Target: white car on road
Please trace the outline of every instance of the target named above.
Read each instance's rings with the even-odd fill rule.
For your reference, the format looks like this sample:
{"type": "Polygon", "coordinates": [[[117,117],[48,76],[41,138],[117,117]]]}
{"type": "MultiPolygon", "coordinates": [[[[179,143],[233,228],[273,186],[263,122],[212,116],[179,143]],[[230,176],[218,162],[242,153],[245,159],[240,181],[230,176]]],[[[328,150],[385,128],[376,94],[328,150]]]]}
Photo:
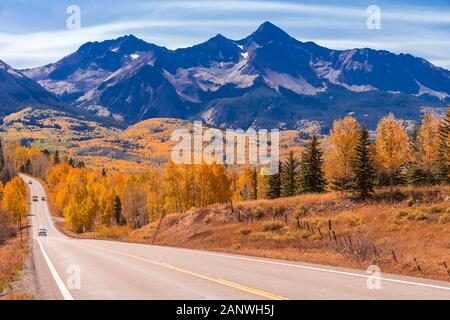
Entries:
{"type": "Polygon", "coordinates": [[[38,234],[39,238],[41,236],[47,236],[48,230],[45,228],[39,228],[38,230],[38,234]]]}

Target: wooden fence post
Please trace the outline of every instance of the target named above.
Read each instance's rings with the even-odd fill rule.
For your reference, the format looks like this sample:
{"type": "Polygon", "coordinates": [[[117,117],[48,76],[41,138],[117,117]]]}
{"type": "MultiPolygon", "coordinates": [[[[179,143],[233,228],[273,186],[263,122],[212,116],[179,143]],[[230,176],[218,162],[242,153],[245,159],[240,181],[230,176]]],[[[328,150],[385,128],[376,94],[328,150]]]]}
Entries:
{"type": "Polygon", "coordinates": [[[416,258],[414,257],[413,259],[416,264],[416,265],[418,269],[418,271],[422,272],[422,270],[416,258]]]}
{"type": "Polygon", "coordinates": [[[396,263],[398,263],[398,261],[395,253],[394,250],[391,250],[392,255],[395,262],[396,263]]]}
{"type": "Polygon", "coordinates": [[[165,215],[165,211],[164,209],[161,215],[161,217],[156,230],[155,233],[152,243],[152,245],[154,245],[156,238],[157,235],[162,221],[165,215]]]}

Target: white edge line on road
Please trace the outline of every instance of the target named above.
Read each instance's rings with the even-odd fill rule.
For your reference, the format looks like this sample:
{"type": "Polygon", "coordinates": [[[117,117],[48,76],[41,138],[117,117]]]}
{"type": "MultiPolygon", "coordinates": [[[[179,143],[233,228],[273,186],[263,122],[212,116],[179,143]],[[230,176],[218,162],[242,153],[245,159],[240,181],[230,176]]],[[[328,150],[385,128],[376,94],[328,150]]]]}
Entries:
{"type": "Polygon", "coordinates": [[[437,289],[447,290],[450,291],[450,287],[429,284],[410,281],[388,278],[379,277],[368,275],[354,273],[342,271],[333,270],[322,268],[306,266],[287,263],[251,258],[215,253],[206,252],[194,250],[188,250],[190,251],[199,254],[230,258],[234,259],[264,263],[272,264],[277,265],[304,269],[323,272],[345,275],[359,277],[364,278],[377,279],[390,282],[426,287],[437,289]]]}
{"type": "Polygon", "coordinates": [[[41,251],[47,264],[52,275],[65,301],[66,300],[74,300],[73,296],[71,294],[64,284],[64,283],[59,275],[56,270],[53,264],[46,253],[44,249],[42,244],[39,239],[36,239],[39,245],[41,251]]]}

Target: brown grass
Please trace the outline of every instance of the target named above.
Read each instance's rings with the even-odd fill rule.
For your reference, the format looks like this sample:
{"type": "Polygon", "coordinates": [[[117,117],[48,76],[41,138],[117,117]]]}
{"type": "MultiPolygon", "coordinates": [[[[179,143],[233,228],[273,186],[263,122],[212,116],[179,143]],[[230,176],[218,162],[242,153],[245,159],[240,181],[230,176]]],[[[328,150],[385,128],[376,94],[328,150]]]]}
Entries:
{"type": "MultiPolygon", "coordinates": [[[[356,268],[365,268],[375,263],[385,272],[425,277],[450,281],[450,270],[444,267],[444,261],[450,269],[450,224],[448,217],[450,213],[450,187],[437,186],[416,188],[402,187],[393,199],[384,189],[378,191],[374,198],[365,202],[358,201],[346,195],[334,193],[301,195],[291,198],[242,202],[234,205],[234,213],[229,205],[221,205],[190,211],[186,213],[170,215],[163,220],[156,242],[156,244],[236,253],[257,256],[309,262],[356,268]],[[306,208],[306,215],[297,219],[296,213],[301,205],[306,208]],[[330,220],[332,228],[330,233],[329,226],[330,220]],[[254,216],[256,211],[259,217],[254,216]]],[[[122,240],[133,242],[151,243],[156,229],[156,222],[133,232],[122,240]]]]}
{"type": "Polygon", "coordinates": [[[26,232],[24,232],[23,246],[21,245],[19,237],[12,239],[5,244],[0,246],[0,300],[4,294],[6,299],[22,296],[22,297],[26,296],[24,294],[16,293],[8,293],[12,288],[12,282],[18,279],[20,271],[23,267],[25,260],[28,255],[29,249],[27,243],[27,239],[26,232]]]}

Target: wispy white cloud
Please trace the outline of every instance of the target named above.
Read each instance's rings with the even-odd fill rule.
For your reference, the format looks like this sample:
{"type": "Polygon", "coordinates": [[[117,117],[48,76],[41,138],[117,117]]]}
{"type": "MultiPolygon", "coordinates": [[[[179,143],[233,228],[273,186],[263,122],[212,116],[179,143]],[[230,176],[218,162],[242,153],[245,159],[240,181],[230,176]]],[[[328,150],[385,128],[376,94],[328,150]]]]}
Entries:
{"type": "Polygon", "coordinates": [[[16,35],[0,33],[0,58],[18,68],[33,66],[44,64],[54,61],[61,58],[69,53],[74,51],[83,44],[90,41],[98,41],[115,38],[126,34],[146,30],[149,36],[142,36],[146,40],[172,48],[194,44],[195,40],[186,35],[169,37],[156,30],[161,29],[182,29],[187,27],[202,28],[210,28],[214,26],[225,28],[230,27],[234,28],[243,27],[250,27],[255,25],[259,22],[246,20],[239,21],[233,20],[136,20],[133,21],[121,21],[88,27],[77,30],[60,30],[45,32],[39,32],[20,35],[16,35]],[[148,32],[153,29],[157,32],[148,32]]]}
{"type": "Polygon", "coordinates": [[[85,42],[105,40],[132,33],[146,40],[172,49],[196,44],[219,32],[233,39],[243,38],[256,28],[262,21],[269,20],[280,26],[300,40],[310,40],[335,49],[347,49],[357,47],[368,47],[412,54],[423,57],[441,66],[449,68],[449,42],[450,6],[446,9],[435,9],[430,6],[396,6],[381,4],[382,30],[369,32],[366,27],[366,7],[362,5],[336,5],[334,1],[329,4],[303,3],[270,0],[216,1],[150,1],[130,0],[126,2],[114,0],[112,5],[99,7],[98,3],[92,4],[84,0],[79,0],[83,16],[82,29],[74,31],[60,29],[37,32],[33,29],[18,35],[14,32],[0,32],[0,58],[18,68],[41,65],[55,61],[74,51],[85,42]],[[97,12],[101,23],[93,18],[97,12]]]}
{"type": "MultiPolygon", "coordinates": [[[[249,12],[267,12],[276,13],[305,14],[338,18],[359,17],[367,17],[366,7],[361,5],[356,4],[351,6],[345,5],[305,4],[279,1],[251,1],[247,0],[239,1],[234,0],[202,1],[154,1],[146,3],[137,4],[137,6],[129,6],[133,10],[139,9],[172,11],[182,10],[200,10],[206,12],[223,12],[225,11],[237,13],[246,11],[249,12]]],[[[380,5],[383,19],[402,22],[450,24],[450,16],[448,11],[427,7],[411,6],[400,8],[394,8],[380,5]]]]}

